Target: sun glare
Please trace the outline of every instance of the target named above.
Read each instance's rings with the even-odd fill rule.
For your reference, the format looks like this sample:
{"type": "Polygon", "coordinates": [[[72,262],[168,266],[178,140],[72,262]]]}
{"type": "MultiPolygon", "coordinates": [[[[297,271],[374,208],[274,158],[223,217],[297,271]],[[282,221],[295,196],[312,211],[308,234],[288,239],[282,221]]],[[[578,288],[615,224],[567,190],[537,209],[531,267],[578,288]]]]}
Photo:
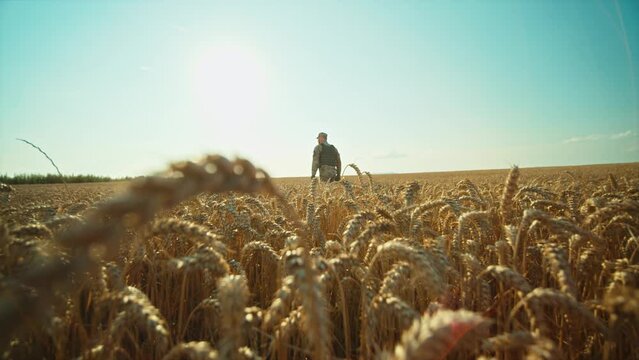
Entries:
{"type": "Polygon", "coordinates": [[[248,48],[233,44],[222,44],[204,48],[198,52],[191,70],[192,81],[195,94],[200,102],[202,110],[207,114],[226,123],[232,121],[256,121],[259,114],[263,112],[267,97],[265,69],[255,53],[248,48]]]}

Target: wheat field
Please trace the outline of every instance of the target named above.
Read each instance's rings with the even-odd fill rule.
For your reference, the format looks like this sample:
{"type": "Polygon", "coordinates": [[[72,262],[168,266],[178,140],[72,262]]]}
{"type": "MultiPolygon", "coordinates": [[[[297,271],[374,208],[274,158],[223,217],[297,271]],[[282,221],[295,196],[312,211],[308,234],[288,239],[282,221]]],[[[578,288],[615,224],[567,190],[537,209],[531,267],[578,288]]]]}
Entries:
{"type": "Polygon", "coordinates": [[[635,164],[565,168],[518,169],[472,172],[375,176],[351,164],[343,181],[326,184],[306,179],[273,179],[246,160],[209,156],[200,161],[175,163],[162,174],[127,183],[2,187],[0,217],[0,354],[7,359],[556,359],[638,359],[639,324],[639,167],[635,164]]]}

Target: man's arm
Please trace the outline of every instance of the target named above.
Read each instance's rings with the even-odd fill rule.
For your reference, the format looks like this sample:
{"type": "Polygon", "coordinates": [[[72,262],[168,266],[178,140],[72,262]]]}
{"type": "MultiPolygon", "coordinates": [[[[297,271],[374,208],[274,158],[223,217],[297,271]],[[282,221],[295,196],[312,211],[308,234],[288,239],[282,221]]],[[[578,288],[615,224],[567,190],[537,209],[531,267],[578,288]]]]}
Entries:
{"type": "Polygon", "coordinates": [[[336,164],[337,170],[337,180],[340,180],[341,176],[342,165],[341,162],[341,157],[337,148],[335,148],[337,155],[337,166],[336,164]]]}
{"type": "Polygon", "coordinates": [[[312,177],[315,177],[318,169],[319,169],[320,148],[320,145],[317,145],[314,149],[313,153],[312,168],[312,177]]]}

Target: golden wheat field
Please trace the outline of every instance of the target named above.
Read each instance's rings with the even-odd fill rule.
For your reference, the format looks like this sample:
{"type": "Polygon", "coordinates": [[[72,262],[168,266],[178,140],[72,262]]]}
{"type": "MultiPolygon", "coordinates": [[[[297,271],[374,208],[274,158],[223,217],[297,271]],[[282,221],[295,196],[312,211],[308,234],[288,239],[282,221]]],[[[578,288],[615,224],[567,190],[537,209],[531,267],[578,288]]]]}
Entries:
{"type": "Polygon", "coordinates": [[[273,179],[247,161],[210,156],[199,161],[173,164],[164,174],[131,182],[4,187],[0,198],[0,354],[7,359],[573,359],[638,359],[639,329],[639,166],[635,164],[550,168],[375,176],[350,165],[343,181],[326,184],[308,179],[273,179]]]}

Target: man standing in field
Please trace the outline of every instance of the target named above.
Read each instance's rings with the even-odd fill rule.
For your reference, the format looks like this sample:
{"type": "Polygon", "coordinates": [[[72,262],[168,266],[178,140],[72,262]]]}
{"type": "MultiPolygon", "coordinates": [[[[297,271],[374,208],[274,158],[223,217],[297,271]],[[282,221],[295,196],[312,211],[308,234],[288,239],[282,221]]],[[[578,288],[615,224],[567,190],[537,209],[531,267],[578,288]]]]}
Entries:
{"type": "Polygon", "coordinates": [[[311,178],[315,178],[318,168],[320,175],[320,179],[325,182],[338,181],[340,180],[341,165],[341,159],[338,150],[332,145],[327,142],[327,134],[323,132],[320,132],[317,137],[318,145],[314,148],[312,166],[312,174],[311,178]]]}

